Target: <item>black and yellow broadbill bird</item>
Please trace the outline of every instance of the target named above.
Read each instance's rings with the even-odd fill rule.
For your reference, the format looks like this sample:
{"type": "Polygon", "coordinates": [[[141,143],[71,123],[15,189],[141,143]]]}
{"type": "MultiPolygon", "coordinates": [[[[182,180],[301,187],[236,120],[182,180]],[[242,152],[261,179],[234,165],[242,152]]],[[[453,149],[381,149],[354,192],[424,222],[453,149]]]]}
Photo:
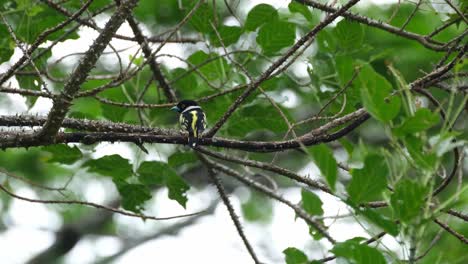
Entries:
{"type": "Polygon", "coordinates": [[[179,120],[180,125],[183,130],[187,131],[189,135],[188,139],[188,143],[190,147],[194,148],[198,143],[199,137],[206,128],[206,118],[205,114],[202,109],[195,101],[189,100],[182,100],[175,106],[170,109],[179,113],[180,113],[179,120]]]}

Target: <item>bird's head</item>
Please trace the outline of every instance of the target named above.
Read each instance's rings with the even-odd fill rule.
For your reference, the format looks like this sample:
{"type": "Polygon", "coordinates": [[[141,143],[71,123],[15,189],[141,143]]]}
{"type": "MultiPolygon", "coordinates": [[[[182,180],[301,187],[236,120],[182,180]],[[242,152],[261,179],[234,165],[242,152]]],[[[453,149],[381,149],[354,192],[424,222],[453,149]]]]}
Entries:
{"type": "Polygon", "coordinates": [[[198,103],[192,100],[182,100],[175,106],[170,109],[179,113],[183,112],[186,109],[191,106],[199,106],[198,103]]]}

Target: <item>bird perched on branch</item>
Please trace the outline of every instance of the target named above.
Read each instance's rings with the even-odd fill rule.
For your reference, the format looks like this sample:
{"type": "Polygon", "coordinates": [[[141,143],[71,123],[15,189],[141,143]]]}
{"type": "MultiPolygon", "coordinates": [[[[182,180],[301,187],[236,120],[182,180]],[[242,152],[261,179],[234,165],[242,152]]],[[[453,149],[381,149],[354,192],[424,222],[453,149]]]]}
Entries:
{"type": "Polygon", "coordinates": [[[189,100],[182,100],[175,106],[170,109],[179,113],[180,112],[179,121],[181,128],[189,133],[188,142],[189,146],[193,148],[198,144],[198,140],[201,133],[205,130],[206,126],[206,117],[202,109],[195,101],[189,100]]]}

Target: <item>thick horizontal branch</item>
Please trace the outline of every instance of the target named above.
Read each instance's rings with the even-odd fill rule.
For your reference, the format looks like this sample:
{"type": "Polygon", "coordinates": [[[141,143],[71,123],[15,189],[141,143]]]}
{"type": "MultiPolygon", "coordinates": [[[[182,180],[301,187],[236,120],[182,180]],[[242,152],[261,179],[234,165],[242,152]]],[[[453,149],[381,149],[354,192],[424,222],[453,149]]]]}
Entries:
{"type": "MultiPolygon", "coordinates": [[[[88,120],[69,118],[65,118],[62,123],[62,127],[81,131],[102,132],[111,132],[134,133],[148,133],[162,135],[169,135],[175,132],[173,130],[135,125],[131,125],[126,123],[116,123],[108,121],[88,120]]],[[[0,126],[9,127],[29,127],[42,126],[46,122],[47,118],[42,116],[20,115],[13,116],[0,116],[0,126]]]]}
{"type": "MultiPolygon", "coordinates": [[[[65,133],[61,132],[57,134],[55,143],[75,143],[92,144],[102,142],[130,142],[138,144],[147,143],[187,144],[187,136],[182,134],[175,130],[163,129],[155,129],[121,124],[117,124],[95,121],[88,121],[81,123],[73,119],[66,119],[65,126],[76,128],[81,127],[95,131],[107,131],[105,132],[77,132],[65,133]],[[118,132],[112,132],[114,128],[118,129],[118,132]]],[[[302,145],[308,146],[326,142],[333,141],[346,135],[356,128],[370,117],[363,109],[361,109],[352,113],[336,119],[294,140],[276,141],[246,141],[222,138],[217,137],[213,138],[200,138],[199,145],[238,149],[247,151],[260,152],[272,152],[298,148],[302,145]],[[348,122],[352,123],[337,131],[332,133],[326,133],[332,129],[348,122]]],[[[34,136],[28,131],[14,133],[8,132],[0,133],[0,148],[7,148],[41,146],[51,144],[54,142],[44,141],[34,136]]],[[[0,117],[0,126],[11,126],[16,125],[12,122],[16,117],[0,117]]],[[[31,119],[25,120],[24,124],[32,125],[31,119]]],[[[37,119],[35,122],[39,123],[37,119]]]]}

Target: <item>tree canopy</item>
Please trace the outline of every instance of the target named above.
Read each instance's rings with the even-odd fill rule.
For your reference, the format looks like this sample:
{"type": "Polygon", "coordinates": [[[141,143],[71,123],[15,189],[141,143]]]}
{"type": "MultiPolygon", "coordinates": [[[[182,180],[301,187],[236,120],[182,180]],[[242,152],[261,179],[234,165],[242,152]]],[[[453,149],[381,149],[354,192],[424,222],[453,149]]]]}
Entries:
{"type": "MultiPolygon", "coordinates": [[[[166,234],[176,234],[202,218],[212,216],[218,202],[227,212],[246,253],[254,263],[323,263],[339,259],[348,263],[466,263],[468,238],[468,186],[466,182],[467,160],[468,63],[466,59],[468,26],[468,2],[464,0],[424,1],[400,1],[387,4],[356,0],[342,1],[297,0],[269,2],[236,0],[159,0],[1,0],[0,5],[0,203],[0,227],[3,233],[14,225],[8,217],[17,209],[12,204],[17,200],[46,205],[48,210],[59,216],[61,224],[52,232],[54,240],[49,247],[28,257],[28,263],[50,263],[64,260],[77,244],[87,237],[116,236],[123,245],[116,254],[95,258],[95,263],[109,263],[142,244],[166,234]],[[278,204],[288,207],[297,218],[296,224],[306,223],[311,246],[306,248],[284,247],[281,260],[273,258],[275,248],[254,243],[245,225],[252,223],[269,223],[277,216],[275,209],[278,204]],[[196,100],[207,115],[208,127],[194,149],[187,146],[187,134],[178,128],[178,115],[168,110],[183,99],[196,100]],[[165,222],[156,232],[119,235],[117,214],[148,224],[165,222]],[[367,236],[357,235],[345,240],[338,238],[331,229],[342,220],[362,227],[367,236]],[[163,192],[184,214],[167,213],[155,204],[155,196],[163,192]],[[86,194],[93,185],[105,186],[105,198],[94,200],[86,194]],[[200,204],[199,197],[206,189],[214,198],[211,202],[200,204]],[[331,200],[346,209],[328,214],[331,200]],[[388,247],[386,237],[395,240],[397,247],[388,247]],[[240,197],[239,191],[248,192],[248,199],[240,197]],[[198,211],[190,203],[199,203],[198,211]]],[[[211,249],[193,245],[209,255],[211,249]]]]}

